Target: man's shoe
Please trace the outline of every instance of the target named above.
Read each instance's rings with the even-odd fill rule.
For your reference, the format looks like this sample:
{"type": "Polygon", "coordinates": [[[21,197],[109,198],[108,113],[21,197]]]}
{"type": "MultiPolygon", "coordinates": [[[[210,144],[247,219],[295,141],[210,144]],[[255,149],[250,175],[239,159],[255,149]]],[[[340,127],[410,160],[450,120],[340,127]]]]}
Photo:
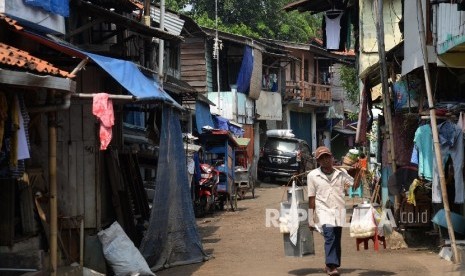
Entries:
{"type": "Polygon", "coordinates": [[[340,275],[337,269],[338,268],[331,268],[326,266],[325,269],[325,273],[326,271],[327,275],[335,276],[339,276],[340,275]]]}

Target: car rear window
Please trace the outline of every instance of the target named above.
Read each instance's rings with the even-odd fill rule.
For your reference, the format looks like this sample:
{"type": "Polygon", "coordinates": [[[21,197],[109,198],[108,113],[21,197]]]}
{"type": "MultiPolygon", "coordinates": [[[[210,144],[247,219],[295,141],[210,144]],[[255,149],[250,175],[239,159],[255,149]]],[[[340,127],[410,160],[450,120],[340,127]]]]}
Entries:
{"type": "Polygon", "coordinates": [[[266,141],[265,148],[279,150],[285,152],[294,152],[296,149],[297,151],[298,144],[297,142],[288,140],[276,139],[270,139],[266,141]]]}

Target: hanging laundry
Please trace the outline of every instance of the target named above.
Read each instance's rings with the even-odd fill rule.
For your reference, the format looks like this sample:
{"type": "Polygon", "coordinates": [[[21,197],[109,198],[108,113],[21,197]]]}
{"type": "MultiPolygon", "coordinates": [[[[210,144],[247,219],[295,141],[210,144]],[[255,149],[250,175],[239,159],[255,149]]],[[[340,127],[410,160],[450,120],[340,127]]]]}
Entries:
{"type": "MultiPolygon", "coordinates": [[[[446,162],[449,157],[452,159],[454,171],[455,191],[455,196],[454,203],[459,204],[464,203],[464,188],[463,173],[464,151],[463,133],[460,127],[450,121],[446,121],[438,125],[438,131],[440,146],[440,150],[443,166],[445,167],[446,162]]],[[[442,197],[438,165],[434,156],[433,161],[433,170],[432,193],[432,203],[442,203],[442,197]]]]}
{"type": "Polygon", "coordinates": [[[93,113],[100,121],[100,129],[99,133],[101,145],[100,148],[102,150],[106,150],[112,138],[112,127],[114,124],[114,114],[112,101],[107,93],[97,93],[93,98],[93,113]]]}
{"type": "Polygon", "coordinates": [[[428,180],[432,180],[433,176],[433,147],[432,132],[431,127],[428,123],[417,128],[414,137],[414,143],[418,151],[418,175],[428,180]]]}
{"type": "Polygon", "coordinates": [[[28,130],[29,120],[29,116],[25,107],[24,99],[22,95],[18,95],[18,99],[16,103],[19,110],[20,110],[19,115],[19,119],[18,140],[18,144],[17,159],[19,160],[30,159],[28,130]]]}
{"type": "Polygon", "coordinates": [[[340,22],[341,21],[342,13],[341,13],[334,18],[330,18],[327,14],[325,14],[326,28],[325,27],[326,35],[326,48],[329,49],[335,50],[339,49],[340,39],[340,33],[341,29],[340,22]]]}
{"type": "Polygon", "coordinates": [[[461,112],[460,112],[458,121],[457,123],[458,127],[462,129],[462,132],[465,132],[465,113],[461,112]]]}

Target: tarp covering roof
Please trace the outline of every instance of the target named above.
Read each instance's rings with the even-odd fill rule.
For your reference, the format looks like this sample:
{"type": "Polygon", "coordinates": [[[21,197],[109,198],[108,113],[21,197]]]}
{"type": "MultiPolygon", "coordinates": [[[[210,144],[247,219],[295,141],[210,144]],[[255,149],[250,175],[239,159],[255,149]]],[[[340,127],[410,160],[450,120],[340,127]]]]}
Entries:
{"type": "Polygon", "coordinates": [[[168,102],[181,109],[182,108],[170,95],[160,88],[156,81],[145,76],[137,67],[133,62],[119,59],[102,56],[86,52],[83,52],[116,80],[127,90],[132,94],[138,98],[138,100],[158,100],[168,102]]]}

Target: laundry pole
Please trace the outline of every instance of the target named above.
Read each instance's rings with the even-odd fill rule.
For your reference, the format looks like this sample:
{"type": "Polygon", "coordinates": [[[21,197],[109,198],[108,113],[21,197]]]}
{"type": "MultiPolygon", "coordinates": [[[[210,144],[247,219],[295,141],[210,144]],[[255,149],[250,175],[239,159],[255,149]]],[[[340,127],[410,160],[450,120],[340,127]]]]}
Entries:
{"type": "Polygon", "coordinates": [[[433,141],[435,156],[438,168],[442,198],[447,226],[453,254],[453,259],[454,263],[460,263],[460,256],[456,244],[455,236],[450,215],[450,211],[443,164],[441,155],[439,139],[438,136],[437,123],[432,92],[427,53],[427,49],[425,39],[424,21],[423,16],[422,0],[417,0],[418,9],[417,10],[419,21],[419,34],[422,53],[424,63],[423,67],[429,107],[430,111],[430,119],[433,137],[433,141]]]}

